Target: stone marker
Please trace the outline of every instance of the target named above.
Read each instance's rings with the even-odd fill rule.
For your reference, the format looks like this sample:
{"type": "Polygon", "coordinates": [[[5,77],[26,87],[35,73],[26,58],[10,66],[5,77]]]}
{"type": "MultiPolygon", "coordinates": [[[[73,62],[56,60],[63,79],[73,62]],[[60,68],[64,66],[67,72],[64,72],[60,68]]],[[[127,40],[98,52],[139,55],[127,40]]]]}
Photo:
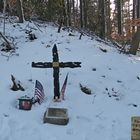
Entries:
{"type": "Polygon", "coordinates": [[[45,113],[44,116],[43,120],[45,124],[46,123],[54,124],[61,125],[67,125],[67,124],[69,121],[68,114],[68,110],[64,108],[48,108],[45,113]]]}
{"type": "Polygon", "coordinates": [[[132,117],[131,120],[131,140],[140,140],[140,117],[132,117]]]}

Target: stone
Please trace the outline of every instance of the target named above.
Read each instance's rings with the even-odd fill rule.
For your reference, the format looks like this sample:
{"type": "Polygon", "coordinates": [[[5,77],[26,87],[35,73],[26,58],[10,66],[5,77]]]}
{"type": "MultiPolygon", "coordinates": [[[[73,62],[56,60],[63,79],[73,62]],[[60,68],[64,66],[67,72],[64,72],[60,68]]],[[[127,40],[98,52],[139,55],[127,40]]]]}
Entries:
{"type": "Polygon", "coordinates": [[[65,108],[48,108],[44,114],[44,118],[43,119],[44,123],[47,123],[61,125],[67,125],[69,121],[68,112],[69,111],[65,108]]]}

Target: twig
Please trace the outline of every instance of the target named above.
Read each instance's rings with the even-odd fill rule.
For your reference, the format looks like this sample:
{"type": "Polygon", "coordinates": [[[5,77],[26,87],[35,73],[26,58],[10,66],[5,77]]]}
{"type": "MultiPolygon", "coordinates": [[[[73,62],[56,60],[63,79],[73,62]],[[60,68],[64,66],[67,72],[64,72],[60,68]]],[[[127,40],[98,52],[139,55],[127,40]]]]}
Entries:
{"type": "Polygon", "coordinates": [[[79,39],[80,41],[83,35],[83,33],[81,33],[79,39]]]}
{"type": "Polygon", "coordinates": [[[101,119],[101,115],[103,114],[103,111],[96,115],[97,118],[101,119]]]}
{"type": "Polygon", "coordinates": [[[93,96],[92,104],[94,104],[95,99],[96,95],[93,96]]]}
{"type": "Polygon", "coordinates": [[[14,51],[10,51],[9,55],[4,55],[6,54],[1,53],[2,56],[7,57],[7,61],[9,61],[9,58],[14,55],[19,56],[19,54],[18,53],[14,53],[14,51]]]}
{"type": "Polygon", "coordinates": [[[1,53],[2,56],[7,57],[7,62],[9,59],[10,55],[5,55],[1,53]]]}
{"type": "Polygon", "coordinates": [[[43,32],[36,23],[32,21],[35,26],[37,27],[40,32],[43,32]]]}

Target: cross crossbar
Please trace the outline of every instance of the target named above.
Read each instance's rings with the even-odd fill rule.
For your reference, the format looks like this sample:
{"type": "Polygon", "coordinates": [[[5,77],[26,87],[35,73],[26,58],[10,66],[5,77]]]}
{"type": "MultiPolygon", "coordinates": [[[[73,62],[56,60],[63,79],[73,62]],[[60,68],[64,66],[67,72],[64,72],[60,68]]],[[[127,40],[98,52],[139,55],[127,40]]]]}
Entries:
{"type": "MultiPolygon", "coordinates": [[[[56,67],[64,68],[67,67],[71,68],[82,67],[80,66],[81,62],[59,62],[59,64],[58,62],[59,66],[56,66],[56,67]]],[[[41,62],[37,62],[39,63],[32,62],[32,67],[41,68],[51,68],[55,67],[54,65],[53,67],[53,63],[51,62],[43,62],[45,63],[41,62]]]]}

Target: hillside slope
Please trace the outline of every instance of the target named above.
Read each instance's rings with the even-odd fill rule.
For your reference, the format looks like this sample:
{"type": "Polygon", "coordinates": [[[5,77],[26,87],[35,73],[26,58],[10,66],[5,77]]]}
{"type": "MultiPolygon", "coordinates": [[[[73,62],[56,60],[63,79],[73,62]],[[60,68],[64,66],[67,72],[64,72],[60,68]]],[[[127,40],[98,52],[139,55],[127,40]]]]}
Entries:
{"type": "MultiPolygon", "coordinates": [[[[61,33],[57,33],[58,28],[47,24],[38,24],[39,26],[33,23],[25,22],[24,24],[10,23],[6,22],[6,36],[14,39],[14,43],[17,48],[15,52],[5,52],[1,51],[0,60],[0,136],[0,140],[45,140],[102,140],[100,139],[109,140],[127,140],[131,138],[131,117],[140,115],[140,90],[139,86],[140,82],[140,58],[136,56],[130,56],[119,54],[115,48],[111,46],[108,46],[89,37],[83,36],[81,40],[79,40],[80,33],[73,31],[70,33],[74,36],[69,36],[69,32],[61,30],[61,33]],[[32,62],[52,62],[52,48],[55,43],[58,49],[59,59],[61,62],[74,61],[82,62],[82,67],[74,69],[66,68],[60,68],[60,83],[61,87],[67,73],[69,72],[68,82],[65,94],[65,100],[58,103],[53,102],[53,69],[38,69],[30,67],[32,62]],[[24,111],[16,108],[16,102],[19,97],[26,95],[33,98],[35,87],[35,80],[39,80],[42,84],[44,88],[46,99],[41,105],[37,104],[33,106],[31,111],[24,111]],[[68,111],[70,120],[67,126],[61,126],[49,124],[43,124],[43,117],[45,110],[49,107],[63,107],[68,109],[68,111]],[[12,91],[10,88],[12,84],[11,77],[12,73],[22,84],[26,91],[12,91]],[[92,95],[87,95],[81,91],[79,84],[81,84],[91,89],[92,95]],[[31,31],[36,35],[37,39],[31,41],[28,36],[27,31],[31,31]],[[100,51],[102,49],[108,50],[106,52],[100,51]]],[[[2,33],[3,25],[1,21],[0,26],[0,30],[2,33]]],[[[2,37],[0,43],[3,43],[2,37]]]]}

